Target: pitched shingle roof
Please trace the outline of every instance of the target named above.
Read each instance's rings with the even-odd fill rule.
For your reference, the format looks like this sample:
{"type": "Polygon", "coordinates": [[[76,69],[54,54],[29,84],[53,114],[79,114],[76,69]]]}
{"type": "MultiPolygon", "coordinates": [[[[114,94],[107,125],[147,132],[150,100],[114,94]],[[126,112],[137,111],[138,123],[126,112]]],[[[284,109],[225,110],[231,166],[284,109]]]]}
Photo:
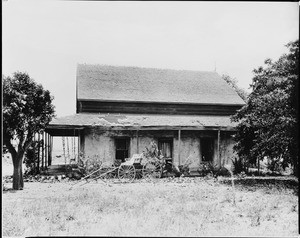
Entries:
{"type": "Polygon", "coordinates": [[[230,121],[230,116],[199,116],[165,115],[152,115],[122,114],[111,114],[89,113],[79,113],[74,115],[53,119],[48,127],[63,126],[87,126],[114,127],[145,127],[193,127],[197,128],[202,127],[233,127],[237,124],[230,121]]]}
{"type": "Polygon", "coordinates": [[[111,66],[97,65],[79,64],[77,70],[77,99],[90,100],[125,101],[155,102],[192,103],[219,104],[232,104],[243,105],[244,101],[240,98],[233,88],[232,88],[215,72],[209,72],[182,70],[159,69],[149,68],[127,67],[111,66]]]}

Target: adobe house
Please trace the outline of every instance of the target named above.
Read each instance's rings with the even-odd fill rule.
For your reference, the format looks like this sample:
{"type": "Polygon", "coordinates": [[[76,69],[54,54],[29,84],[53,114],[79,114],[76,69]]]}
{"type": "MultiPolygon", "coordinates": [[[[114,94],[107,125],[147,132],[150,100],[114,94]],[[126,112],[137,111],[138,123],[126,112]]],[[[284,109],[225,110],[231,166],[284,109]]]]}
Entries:
{"type": "Polygon", "coordinates": [[[208,72],[130,67],[125,67],[79,64],[77,68],[76,85],[76,114],[55,119],[48,126],[46,132],[53,136],[78,136],[80,150],[88,156],[98,155],[105,161],[113,163],[116,159],[123,161],[134,154],[143,152],[153,139],[165,157],[172,158],[172,161],[182,165],[189,156],[192,160],[191,169],[196,169],[201,163],[210,161],[219,166],[230,163],[233,155],[233,143],[232,135],[235,129],[235,124],[230,121],[230,116],[245,104],[236,92],[215,72],[208,72]]]}

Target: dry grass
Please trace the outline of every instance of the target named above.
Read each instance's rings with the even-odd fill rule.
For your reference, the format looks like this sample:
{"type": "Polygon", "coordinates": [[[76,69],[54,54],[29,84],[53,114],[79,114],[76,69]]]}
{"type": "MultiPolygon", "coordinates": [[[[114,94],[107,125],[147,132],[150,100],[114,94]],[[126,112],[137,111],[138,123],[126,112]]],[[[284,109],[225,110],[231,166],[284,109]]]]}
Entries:
{"type": "Polygon", "coordinates": [[[101,183],[92,183],[69,190],[71,183],[26,183],[23,191],[8,191],[3,193],[3,236],[70,236],[75,235],[84,236],[88,235],[93,236],[228,236],[232,235],[239,236],[294,236],[298,234],[298,198],[291,189],[273,187],[265,188],[243,189],[238,186],[234,192],[230,186],[209,180],[198,178],[186,178],[181,181],[177,179],[170,181],[163,179],[156,183],[148,183],[141,181],[130,184],[112,184],[108,186],[101,183]],[[235,206],[233,202],[234,197],[236,201],[235,206]]]}

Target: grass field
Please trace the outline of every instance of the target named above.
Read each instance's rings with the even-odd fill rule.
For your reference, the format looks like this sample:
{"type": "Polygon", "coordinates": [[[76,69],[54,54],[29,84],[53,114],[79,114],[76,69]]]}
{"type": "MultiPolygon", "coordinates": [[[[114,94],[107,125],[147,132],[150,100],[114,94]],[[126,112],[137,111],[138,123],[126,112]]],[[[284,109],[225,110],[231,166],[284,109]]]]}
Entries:
{"type": "MultiPolygon", "coordinates": [[[[83,186],[78,186],[69,191],[72,182],[41,183],[35,182],[25,184],[24,190],[15,192],[11,190],[3,192],[3,236],[99,236],[233,236],[298,236],[298,196],[294,189],[280,185],[256,186],[255,183],[246,186],[236,185],[234,191],[231,186],[212,179],[194,178],[174,179],[162,179],[155,183],[150,183],[142,180],[129,184],[109,183],[109,186],[99,182],[90,183],[83,186]]],[[[6,187],[11,187],[11,184],[5,184],[6,187]]]]}

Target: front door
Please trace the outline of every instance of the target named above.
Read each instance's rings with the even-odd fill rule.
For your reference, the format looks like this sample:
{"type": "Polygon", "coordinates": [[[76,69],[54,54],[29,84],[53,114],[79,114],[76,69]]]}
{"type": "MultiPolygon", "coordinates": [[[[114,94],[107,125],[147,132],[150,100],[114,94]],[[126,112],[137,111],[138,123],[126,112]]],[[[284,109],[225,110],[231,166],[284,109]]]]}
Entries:
{"type": "Polygon", "coordinates": [[[120,160],[121,162],[125,162],[125,158],[128,158],[129,156],[129,150],[130,138],[117,138],[115,139],[116,155],[116,160],[120,160]]]}

